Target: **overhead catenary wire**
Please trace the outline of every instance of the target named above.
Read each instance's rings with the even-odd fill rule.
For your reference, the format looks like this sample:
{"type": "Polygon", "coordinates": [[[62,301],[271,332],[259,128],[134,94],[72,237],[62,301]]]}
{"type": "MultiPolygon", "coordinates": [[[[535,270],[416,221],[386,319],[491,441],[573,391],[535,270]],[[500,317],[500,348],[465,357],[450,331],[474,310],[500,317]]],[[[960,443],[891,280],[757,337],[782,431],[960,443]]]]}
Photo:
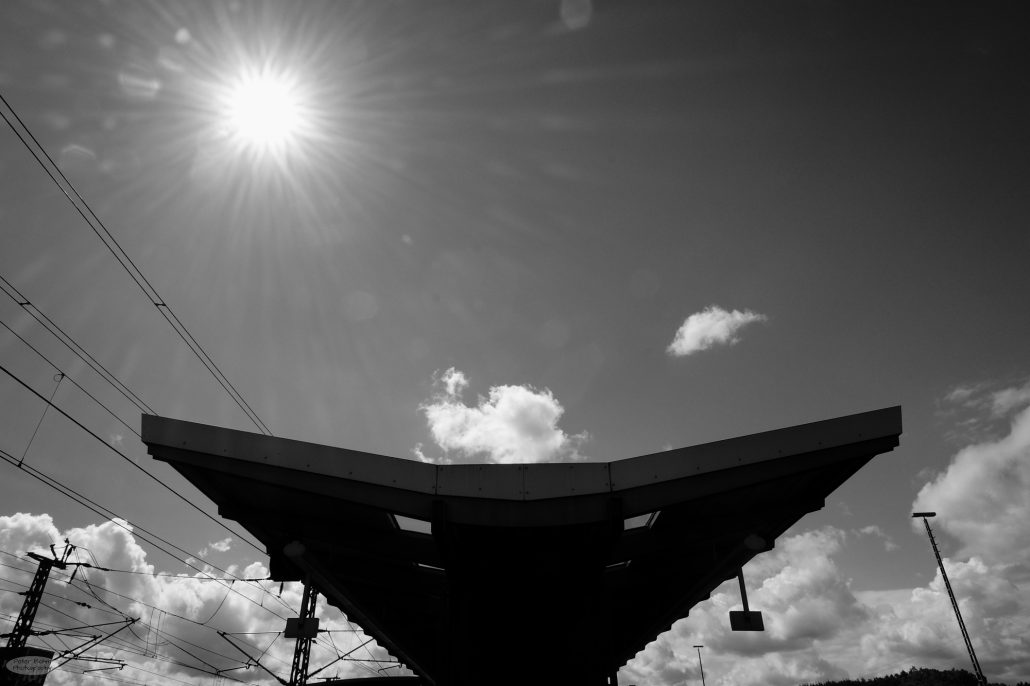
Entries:
{"type": "Polygon", "coordinates": [[[91,393],[82,386],[72,377],[59,367],[51,360],[28,341],[10,327],[7,323],[0,321],[0,325],[6,329],[54,369],[57,373],[61,375],[93,401],[102,408],[113,418],[138,437],[140,437],[140,433],[132,426],[91,393]]]}
{"type": "MultiPolygon", "coordinates": [[[[12,116],[14,121],[4,112],[0,113],[15,134],[69,201],[140,289],[246,415],[264,433],[271,436],[271,432],[175,313],[168,305],[81,195],[61,171],[42,145],[6,99],[0,93],[0,101],[12,116]],[[15,127],[14,120],[21,128],[15,127]]],[[[37,313],[50,323],[54,323],[11,286],[14,294],[4,291],[40,322],[37,313]]],[[[203,514],[262,553],[260,548],[212,517],[155,477],[153,478],[203,514]]],[[[47,403],[142,471],[148,472],[52,403],[47,403]]],[[[46,399],[4,368],[5,372],[46,402],[46,399]]],[[[75,342],[54,324],[64,337],[53,334],[74,350],[64,338],[75,342]]],[[[144,404],[138,397],[132,402],[144,404]]],[[[147,406],[147,410],[151,415],[156,413],[147,406]]],[[[128,388],[124,387],[129,394],[134,395],[128,388]]],[[[117,379],[108,372],[112,379],[117,379]]]]}
{"type": "Polygon", "coordinates": [[[86,350],[39,308],[28,300],[13,284],[0,274],[0,288],[7,296],[96,373],[142,412],[150,414],[156,414],[155,410],[143,400],[130,388],[86,350]]]}
{"type": "Polygon", "coordinates": [[[154,287],[58,166],[4,96],[0,93],[0,101],[6,111],[0,109],[0,114],[11,129],[41,167],[62,192],[83,219],[140,289],[209,372],[256,427],[263,433],[271,436],[271,431],[217,365],[154,287]]]}
{"type": "MultiPolygon", "coordinates": [[[[76,557],[81,550],[87,552],[94,563],[78,563],[78,567],[83,570],[83,580],[86,585],[92,589],[92,585],[85,575],[85,569],[94,569],[98,571],[146,576],[175,578],[184,580],[204,582],[209,581],[220,582],[224,583],[227,579],[231,582],[237,581],[249,583],[253,584],[265,595],[273,597],[282,607],[292,613],[298,612],[281,598],[262,586],[259,582],[270,580],[270,577],[250,578],[244,578],[238,577],[202,559],[200,560],[211,568],[226,575],[224,578],[212,576],[207,572],[199,569],[184,560],[178,558],[145,538],[141,536],[143,540],[158,548],[178,561],[183,563],[205,576],[192,576],[184,574],[179,574],[115,569],[104,566],[99,563],[93,553],[90,549],[82,546],[76,546],[76,557]]],[[[189,552],[154,534],[136,524],[131,523],[126,518],[121,518],[143,533],[155,537],[173,547],[188,557],[193,557],[189,552]]],[[[117,514],[111,511],[97,503],[93,503],[107,512],[99,512],[94,509],[93,511],[102,516],[111,517],[114,524],[113,518],[120,518],[117,514]]],[[[21,559],[21,557],[9,551],[0,549],[0,554],[6,555],[16,559],[21,559]]],[[[0,563],[0,565],[9,567],[28,573],[34,573],[34,570],[27,570],[0,563]]],[[[6,459],[10,463],[10,455],[0,449],[0,458],[6,459]]],[[[255,603],[267,610],[272,614],[280,618],[281,616],[264,607],[263,603],[255,603]]],[[[107,604],[103,599],[92,593],[93,597],[102,603],[107,604]]],[[[109,592],[114,593],[105,587],[101,586],[101,589],[109,592]]],[[[42,479],[34,474],[29,474],[40,480],[42,479]]],[[[53,479],[58,485],[64,486],[54,479],[53,479]]],[[[71,495],[65,494],[68,497],[74,499],[71,495]]],[[[69,579],[70,580],[74,577],[74,573],[69,579]]],[[[252,603],[256,602],[248,598],[252,603]]],[[[41,476],[46,476],[40,472],[41,476]]],[[[54,575],[58,574],[55,570],[54,575]]]]}
{"type": "MultiPolygon", "coordinates": [[[[149,626],[143,622],[138,622],[141,626],[154,629],[166,642],[199,662],[216,671],[216,667],[178,644],[177,642],[205,651],[230,662],[239,663],[237,659],[189,641],[164,630],[149,626]]],[[[198,667],[167,657],[141,650],[129,641],[113,636],[104,640],[116,642],[120,649],[144,657],[156,658],[210,674],[214,674],[198,667]]],[[[49,610],[73,620],[80,621],[80,619],[51,605],[44,604],[49,610]]],[[[37,620],[36,624],[59,629],[56,625],[37,620]]],[[[74,600],[61,596],[56,596],[66,601],[78,604],[74,600]]],[[[130,628],[130,633],[138,640],[143,640],[130,628]]],[[[11,583],[27,588],[27,585],[8,580],[11,583]]],[[[120,611],[116,613],[122,617],[129,617],[125,613],[120,611]]],[[[121,597],[131,600],[131,598],[115,593],[121,597]]],[[[4,619],[13,623],[13,619],[2,617],[4,619]]],[[[204,626],[207,630],[215,631],[215,629],[204,626]]],[[[139,603],[150,607],[154,607],[145,603],[139,603]]],[[[56,594],[46,593],[52,596],[56,594]]]]}
{"type": "Polygon", "coordinates": [[[37,391],[31,386],[0,363],[0,371],[1,371],[77,426],[136,469],[142,472],[169,492],[211,521],[217,525],[240,539],[262,554],[265,552],[259,546],[229,527],[223,522],[205,511],[120,450],[101,437],[37,391]]]}
{"type": "MultiPolygon", "coordinates": [[[[187,558],[196,559],[194,555],[182,548],[136,524],[85,496],[54,478],[28,465],[22,465],[20,469],[34,478],[99,515],[111,520],[113,524],[122,528],[159,550],[201,574],[205,574],[215,581],[223,583],[227,580],[217,577],[189,562],[187,558]],[[185,555],[185,558],[181,558],[153,540],[157,540],[185,555]],[[135,528],[130,529],[117,520],[124,521],[135,528]]],[[[285,617],[275,612],[270,608],[234,590],[248,601],[285,621],[285,617]]],[[[0,448],[0,458],[17,467],[17,459],[0,448]]],[[[205,562],[209,567],[234,579],[239,580],[225,570],[205,562]]],[[[274,595],[259,585],[258,586],[263,593],[274,595]]],[[[295,611],[283,602],[285,608],[295,611]]]]}
{"type": "MultiPolygon", "coordinates": [[[[97,645],[106,645],[112,649],[186,668],[214,676],[223,676],[228,679],[242,683],[247,683],[233,677],[225,672],[249,667],[254,664],[252,657],[248,663],[242,663],[237,659],[191,642],[161,629],[156,631],[164,638],[166,643],[208,667],[207,669],[164,655],[147,652],[131,642],[116,636],[107,637],[97,645]],[[175,642],[177,641],[189,645],[239,665],[238,667],[220,669],[175,642]]],[[[367,646],[373,639],[370,638],[342,654],[337,648],[337,658],[310,674],[309,677],[340,661],[355,662],[357,667],[375,675],[377,672],[364,664],[372,660],[358,659],[350,657],[354,652],[367,646]]],[[[226,635],[274,634],[272,639],[261,652],[257,660],[264,659],[275,641],[282,635],[282,631],[270,632],[217,632],[226,635]]],[[[76,617],[49,605],[44,605],[55,612],[76,621],[81,621],[76,617]]],[[[56,625],[38,619],[37,624],[59,631],[66,631],[56,625]]],[[[0,619],[13,624],[16,617],[0,615],[0,619]]],[[[268,656],[276,662],[286,666],[286,662],[274,656],[268,656]]],[[[124,662],[126,668],[141,669],[130,662],[124,662]]],[[[129,631],[139,641],[143,641],[130,626],[129,631]]],[[[64,649],[54,652],[71,652],[71,647],[65,644],[64,649]]],[[[53,637],[60,640],[61,634],[54,632],[53,637]]],[[[12,582],[24,588],[28,585],[12,582]]],[[[389,661],[393,667],[400,663],[389,661]]],[[[68,598],[62,598],[69,602],[76,602],[68,598]]],[[[163,674],[151,672],[157,677],[163,674]]],[[[140,625],[146,626],[145,622],[139,622],[140,625]]]]}
{"type": "MultiPolygon", "coordinates": [[[[161,612],[169,616],[186,621],[223,635],[236,636],[265,634],[274,634],[273,638],[263,650],[257,659],[262,660],[283,631],[269,632],[228,632],[217,630],[207,624],[213,616],[203,622],[198,621],[110,590],[105,587],[99,587],[106,592],[129,601],[137,603],[161,612]]],[[[165,641],[198,661],[214,669],[214,666],[176,643],[178,641],[213,654],[225,659],[232,661],[228,656],[191,642],[168,632],[161,628],[141,621],[140,626],[153,630],[159,637],[163,637],[165,641]]],[[[368,645],[373,639],[369,638],[358,646],[349,650],[345,655],[341,656],[338,648],[332,647],[338,658],[347,657],[363,647],[368,652],[368,645]]],[[[348,661],[361,662],[374,662],[379,665],[384,662],[372,657],[371,652],[368,660],[362,659],[348,658],[348,661]]],[[[284,661],[271,654],[270,659],[281,664],[286,665],[284,661]]],[[[316,639],[316,643],[325,648],[330,648],[324,642],[316,639]]],[[[130,632],[139,640],[141,640],[130,627],[130,632]]],[[[70,602],[76,602],[67,598],[63,598],[70,602]]],[[[73,588],[77,588],[74,584],[70,584],[73,588]]],[[[223,596],[223,602],[227,596],[223,596]]],[[[126,615],[118,611],[122,616],[126,615]]],[[[56,608],[51,608],[58,612],[56,608]]]]}
{"type": "MultiPolygon", "coordinates": [[[[178,641],[225,659],[232,661],[230,657],[172,634],[158,627],[140,621],[141,626],[153,631],[159,637],[164,637],[165,641],[200,662],[216,670],[213,665],[174,642],[178,641]]],[[[129,617],[125,612],[105,601],[98,596],[91,586],[88,593],[70,581],[70,576],[67,576],[69,586],[85,594],[90,595],[106,605],[112,609],[96,608],[89,605],[61,595],[45,591],[43,594],[90,609],[114,614],[125,619],[129,617]]],[[[211,618],[203,622],[198,621],[158,607],[140,600],[113,591],[101,585],[100,589],[107,593],[173,617],[210,630],[216,630],[207,624],[211,618]]],[[[57,613],[77,621],[81,621],[76,617],[67,613],[52,605],[43,602],[43,606],[57,613]]],[[[26,589],[30,586],[10,579],[0,579],[26,589]]],[[[29,574],[31,570],[18,570],[29,574]]],[[[139,639],[134,632],[130,627],[130,632],[139,639]]],[[[144,650],[143,655],[150,654],[144,650]]],[[[16,569],[8,565],[3,565],[16,569]]]]}
{"type": "MultiPolygon", "coordinates": [[[[141,575],[151,577],[164,577],[203,582],[208,581],[218,581],[219,577],[202,577],[192,576],[182,573],[150,572],[145,571],[116,569],[103,566],[98,564],[82,563],[83,567],[99,571],[123,574],[141,575]]],[[[252,582],[268,581],[271,577],[247,578],[237,578],[233,580],[251,583],[252,582]]],[[[271,594],[271,592],[262,588],[265,594],[271,594]]],[[[0,550],[0,554],[7,551],[0,550]]]]}
{"type": "Polygon", "coordinates": [[[55,386],[33,431],[26,445],[22,455],[19,461],[19,465],[23,464],[46,416],[47,410],[53,405],[53,401],[56,394],[60,387],[61,382],[65,376],[63,373],[58,373],[55,377],[55,386]]]}

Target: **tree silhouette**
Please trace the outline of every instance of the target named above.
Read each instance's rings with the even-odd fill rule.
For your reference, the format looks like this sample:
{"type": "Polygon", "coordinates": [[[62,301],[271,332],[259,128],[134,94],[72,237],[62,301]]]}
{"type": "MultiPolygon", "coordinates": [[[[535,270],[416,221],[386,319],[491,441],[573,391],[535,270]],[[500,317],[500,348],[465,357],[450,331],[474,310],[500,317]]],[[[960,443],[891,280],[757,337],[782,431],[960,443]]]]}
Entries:
{"type": "MultiPolygon", "coordinates": [[[[910,670],[876,678],[800,684],[803,686],[877,686],[977,686],[976,677],[970,672],[959,669],[942,670],[912,667],[910,670]]],[[[1021,681],[1014,686],[1030,686],[1029,682],[1021,681]]],[[[1003,683],[992,682],[989,686],[1008,686],[1003,683]]]]}

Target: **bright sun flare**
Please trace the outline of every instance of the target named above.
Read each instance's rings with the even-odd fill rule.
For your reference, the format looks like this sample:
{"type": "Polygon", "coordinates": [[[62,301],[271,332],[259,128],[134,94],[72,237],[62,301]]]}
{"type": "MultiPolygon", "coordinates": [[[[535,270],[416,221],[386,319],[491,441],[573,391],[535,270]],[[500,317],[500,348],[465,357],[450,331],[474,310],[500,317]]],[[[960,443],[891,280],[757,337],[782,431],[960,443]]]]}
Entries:
{"type": "Polygon", "coordinates": [[[301,100],[294,84],[285,76],[264,72],[243,77],[229,90],[225,102],[225,123],[229,134],[241,145],[260,151],[284,150],[294,142],[304,125],[303,109],[301,100]]]}

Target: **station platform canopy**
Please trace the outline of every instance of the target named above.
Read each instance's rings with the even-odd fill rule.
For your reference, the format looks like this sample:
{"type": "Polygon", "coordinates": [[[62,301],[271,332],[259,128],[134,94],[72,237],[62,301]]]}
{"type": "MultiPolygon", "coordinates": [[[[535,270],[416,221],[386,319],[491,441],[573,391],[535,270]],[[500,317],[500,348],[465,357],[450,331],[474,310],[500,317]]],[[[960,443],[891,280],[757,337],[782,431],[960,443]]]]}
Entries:
{"type": "Polygon", "coordinates": [[[435,465],[148,415],[143,415],[143,439],[154,458],[167,462],[217,504],[220,516],[237,522],[267,547],[273,580],[307,581],[427,684],[439,686],[546,683],[591,686],[613,683],[617,670],[755,556],[773,548],[775,539],[806,514],[822,508],[826,497],[875,456],[897,447],[902,428],[900,407],[894,407],[611,462],[435,465]]]}

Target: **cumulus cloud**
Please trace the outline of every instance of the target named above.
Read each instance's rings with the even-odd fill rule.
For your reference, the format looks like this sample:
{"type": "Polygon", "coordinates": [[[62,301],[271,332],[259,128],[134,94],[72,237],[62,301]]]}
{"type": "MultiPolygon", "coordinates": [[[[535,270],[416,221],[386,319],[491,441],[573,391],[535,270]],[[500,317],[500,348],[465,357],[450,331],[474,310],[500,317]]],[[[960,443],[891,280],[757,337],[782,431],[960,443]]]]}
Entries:
{"type": "MultiPolygon", "coordinates": [[[[664,680],[663,671],[677,665],[695,665],[697,656],[691,645],[702,643],[705,647],[706,676],[714,685],[796,684],[800,682],[843,678],[847,671],[821,656],[822,644],[835,638],[847,626],[868,620],[870,611],[852,593],[849,580],[842,575],[833,558],[841,549],[846,539],[845,531],[829,527],[780,539],[774,550],[757,556],[744,569],[750,608],[764,612],[765,632],[731,632],[727,613],[743,608],[736,579],[728,581],[716,589],[709,600],[694,608],[689,617],[676,623],[670,631],[663,634],[626,666],[626,681],[644,686],[656,686],[681,682],[664,680]]],[[[699,678],[691,674],[688,683],[699,678]]]]}
{"type": "Polygon", "coordinates": [[[961,557],[977,555],[993,564],[1011,564],[1030,569],[1030,479],[1030,406],[1019,412],[1011,421],[1008,434],[996,440],[972,444],[959,451],[946,469],[921,488],[913,505],[914,511],[932,510],[938,513],[935,523],[962,543],[961,557]]]}
{"type": "Polygon", "coordinates": [[[673,340],[666,349],[669,354],[677,357],[690,355],[710,348],[716,345],[726,345],[735,344],[739,339],[739,331],[748,324],[766,321],[767,316],[747,310],[739,310],[727,311],[713,304],[702,311],[689,315],[676,332],[673,340]]]}
{"type": "MultiPolygon", "coordinates": [[[[880,527],[870,524],[848,533],[832,527],[781,538],[772,552],[757,556],[745,569],[751,606],[764,612],[767,630],[764,634],[735,634],[729,631],[727,611],[741,607],[734,581],[727,582],[626,666],[627,680],[642,686],[669,686],[657,667],[664,660],[675,660],[674,669],[695,663],[688,647],[699,642],[706,646],[705,665],[714,686],[798,683],[882,675],[915,665],[948,669],[969,659],[940,572],[925,586],[893,590],[852,592],[847,578],[834,560],[851,542],[870,537],[879,538],[888,550],[894,543],[880,527]]],[[[1030,681],[1030,594],[1026,590],[1030,577],[1030,487],[1030,407],[1024,407],[1013,415],[1006,434],[994,439],[975,441],[958,452],[943,473],[932,475],[919,493],[911,509],[938,511],[935,525],[943,536],[952,535],[962,546],[955,556],[943,560],[980,661],[992,681],[1030,681]]],[[[1021,393],[983,384],[963,386],[950,399],[991,419],[1002,405],[1009,409],[1021,393]]]]}
{"type": "MultiPolygon", "coordinates": [[[[879,665],[919,665],[944,669],[958,664],[968,666],[968,657],[943,579],[938,571],[929,585],[909,590],[863,592],[859,594],[860,599],[874,609],[875,620],[854,639],[864,660],[858,666],[870,671],[879,665]]],[[[962,560],[945,557],[943,561],[980,663],[992,683],[1027,681],[1030,676],[1030,644],[1025,638],[1030,630],[1030,596],[1006,578],[1007,570],[1004,566],[991,566],[978,557],[962,560]]]]}
{"type": "MultiPolygon", "coordinates": [[[[240,656],[216,634],[216,629],[239,634],[236,638],[255,656],[268,649],[260,661],[285,678],[289,673],[294,644],[277,635],[285,626],[285,617],[295,616],[303,595],[300,584],[286,583],[280,598],[278,584],[247,583],[227,578],[215,582],[202,573],[172,574],[157,569],[127,523],[111,521],[60,530],[49,515],[20,513],[0,517],[0,548],[5,566],[0,590],[24,591],[36,570],[33,560],[22,557],[29,550],[49,555],[49,545],[55,541],[60,553],[66,537],[77,547],[68,561],[89,562],[118,572],[79,567],[72,580],[71,570],[53,570],[35,620],[36,628],[83,626],[119,620],[119,615],[139,618],[139,622],[89,652],[126,661],[123,677],[140,682],[167,676],[186,683],[210,683],[211,677],[184,665],[195,665],[207,670],[240,667],[240,656]]],[[[340,652],[354,648],[368,637],[351,631],[344,615],[320,598],[316,612],[324,628],[344,630],[332,636],[340,652]]],[[[99,666],[75,660],[48,677],[48,683],[102,686],[109,682],[82,670],[99,666]]],[[[226,569],[231,575],[243,578],[265,578],[269,571],[261,560],[242,560],[226,569]]],[[[8,628],[21,608],[22,596],[4,591],[0,595],[0,619],[8,628]]],[[[312,668],[336,658],[337,652],[321,641],[314,646],[311,659],[312,668]]],[[[358,663],[341,662],[323,673],[328,676],[353,677],[364,673],[358,663]]],[[[272,686],[274,681],[258,669],[229,672],[249,682],[272,686]]],[[[29,644],[62,650],[66,647],[49,636],[31,638],[29,644]]],[[[387,659],[385,650],[370,644],[369,648],[378,659],[387,659]]],[[[64,638],[70,648],[86,640],[64,638]]],[[[364,648],[353,657],[368,656],[364,648]]]]}
{"type": "MultiPolygon", "coordinates": [[[[834,559],[854,540],[844,530],[828,527],[781,538],[773,551],[759,555],[744,567],[750,607],[763,612],[767,631],[759,633],[729,631],[728,611],[742,608],[735,579],[726,582],[715,590],[710,598],[650,644],[624,667],[620,680],[644,686],[669,686],[700,681],[694,644],[703,644],[706,679],[713,686],[787,685],[883,675],[916,665],[948,670],[968,659],[940,573],[928,585],[911,589],[853,592],[850,580],[834,559]]],[[[980,660],[992,681],[1026,681],[1030,672],[1030,596],[1006,578],[1006,567],[992,566],[975,557],[968,560],[944,560],[980,660]]]]}
{"type": "Polygon", "coordinates": [[[427,457],[421,444],[415,446],[414,453],[422,461],[444,463],[457,462],[482,462],[503,463],[568,461],[585,459],[578,450],[589,437],[585,432],[570,435],[558,426],[565,409],[548,388],[536,389],[528,385],[503,385],[491,387],[486,397],[479,396],[474,405],[466,405],[461,396],[469,383],[465,374],[452,367],[436,377],[437,392],[432,400],[420,406],[434,441],[445,454],[440,458],[427,457]]]}

